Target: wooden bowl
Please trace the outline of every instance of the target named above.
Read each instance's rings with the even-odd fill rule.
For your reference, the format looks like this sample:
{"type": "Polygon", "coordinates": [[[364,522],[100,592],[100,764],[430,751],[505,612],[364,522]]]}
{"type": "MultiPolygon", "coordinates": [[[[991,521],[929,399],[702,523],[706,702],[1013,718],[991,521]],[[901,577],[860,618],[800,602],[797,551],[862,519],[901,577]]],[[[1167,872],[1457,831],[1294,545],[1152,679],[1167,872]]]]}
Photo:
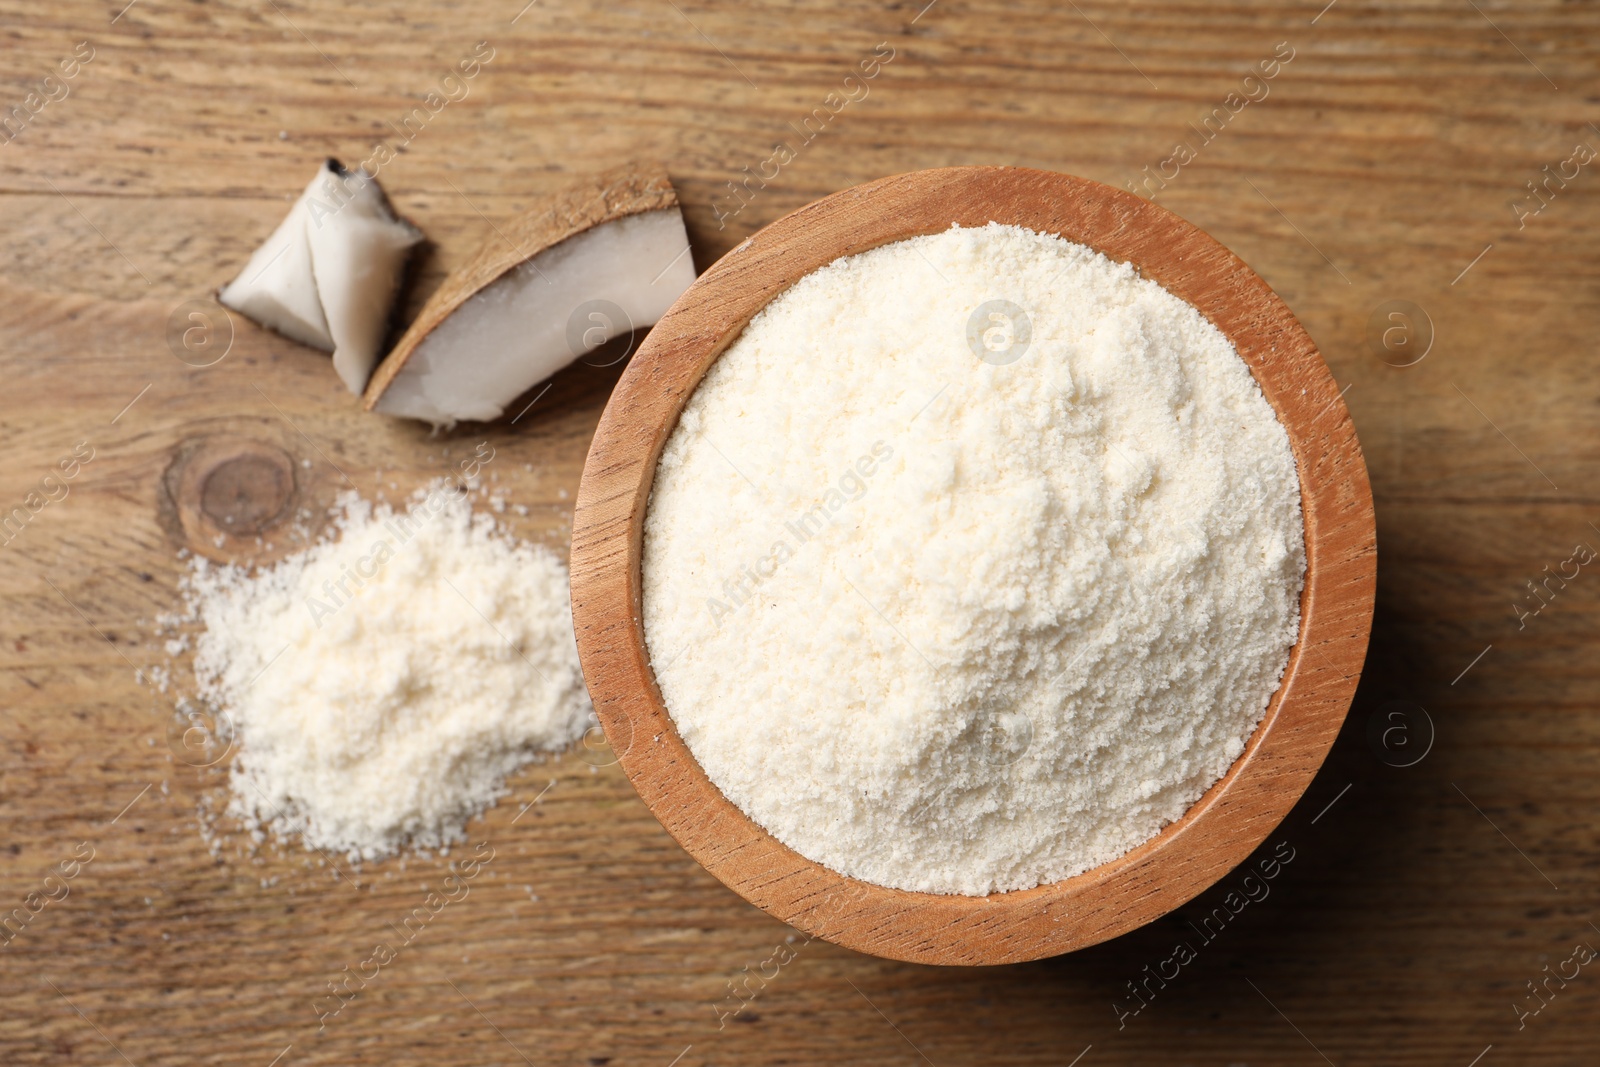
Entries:
{"type": "Polygon", "coordinates": [[[1342,397],[1310,337],[1260,277],[1208,234],[1154,203],[1101,184],[1066,175],[1014,168],[961,167],[907,173],[836,193],[774,222],[722,258],[690,287],[651,332],[615,388],[592,442],[577,499],[571,553],[572,609],[583,671],[605,734],[640,796],[669,832],[716,877],[754,904],[804,932],[877,956],[930,964],[1001,964],[1051,956],[1095,944],[1140,926],[1187,902],[1245,859],[1283,819],[1310,783],[1342,725],[1362,667],[1374,601],[1376,558],[1373,506],[1364,462],[1342,397]],[[897,240],[994,220],[1063,236],[1126,262],[1199,310],[1234,343],[1288,432],[1301,483],[1307,562],[1300,628],[1280,687],[1236,764],[1181,819],[1123,857],[1062,882],[983,897],[928,894],[885,888],[846,877],[796,853],[753,822],[713,785],[678,734],[657,687],[643,637],[641,577],[642,527],[658,457],[688,398],[714,360],[760,309],[802,276],[836,259],[897,240]]]}

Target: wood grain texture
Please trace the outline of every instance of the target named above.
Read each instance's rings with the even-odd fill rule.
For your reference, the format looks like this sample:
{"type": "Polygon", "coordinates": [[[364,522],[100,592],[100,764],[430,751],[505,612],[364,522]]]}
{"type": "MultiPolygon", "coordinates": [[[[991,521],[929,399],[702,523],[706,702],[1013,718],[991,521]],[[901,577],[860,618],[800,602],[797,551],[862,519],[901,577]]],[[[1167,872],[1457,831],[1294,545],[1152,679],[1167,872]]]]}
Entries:
{"type": "MultiPolygon", "coordinates": [[[[1600,266],[1587,240],[1600,222],[1600,184],[1589,166],[1521,229],[1507,202],[1586,139],[1600,92],[1600,8],[1551,0],[1341,0],[1336,4],[938,0],[756,2],[413,2],[23,3],[0,1],[0,111],[8,112],[84,39],[97,55],[0,155],[0,511],[16,505],[82,440],[97,457],[0,552],[0,891],[13,908],[85,840],[97,856],[0,956],[0,1063],[26,1065],[368,1065],[779,1065],[1126,1065],[1468,1067],[1560,1067],[1589,1063],[1600,1032],[1600,983],[1588,968],[1521,1028],[1512,1006],[1599,921],[1600,580],[1587,568],[1521,629],[1511,608],[1582,539],[1598,548],[1600,266]],[[1360,436],[1373,484],[1381,559],[1372,641],[1351,714],[1323,769],[1277,834],[1297,858],[1212,941],[1192,931],[1237,888],[1233,875],[1148,927],[1059,959],[975,970],[893,963],[811,940],[739,899],[672,841],[603,749],[528,768],[475,831],[500,848],[490,873],[323,1030],[309,1005],[439,878],[440,859],[367,868],[359,896],[306,856],[233,840],[213,858],[194,824],[219,775],[181,762],[166,740],[173,702],[133,676],[164,658],[147,624],[176,603],[181,539],[161,517],[162,479],[186,441],[238,433],[292,457],[299,504],[316,513],[349,485],[396,494],[448,470],[482,438],[363,416],[325,357],[235,321],[234,348],[213,368],[188,367],[167,346],[168,317],[237,273],[326,156],[361,161],[481,39],[497,49],[467,98],[443,109],[379,175],[399,210],[428,233],[403,310],[409,318],[501,220],[574,179],[636,157],[663,160],[677,188],[702,270],[768,222],[832,192],[896,173],[957,164],[1020,164],[1123,185],[1160,161],[1282,41],[1297,57],[1155,198],[1238,253],[1289,305],[1331,367],[1360,436]],[[718,223],[728,184],[754,169],[883,41],[896,58],[736,215],[718,223]],[[1404,369],[1368,337],[1374,311],[1396,298],[1419,304],[1434,327],[1430,354],[1404,369]],[[1367,734],[1394,701],[1426,708],[1434,743],[1413,767],[1386,766],[1367,734]],[[1128,984],[1156,971],[1184,938],[1200,952],[1135,1015],[1128,984]],[[782,945],[804,947],[764,986],[760,967],[782,945]]],[[[580,467],[617,371],[577,365],[520,421],[487,428],[518,535],[564,547],[580,467]]]]}
{"type": "Polygon", "coordinates": [[[1248,857],[1300,799],[1338,733],[1360,675],[1374,600],[1377,549],[1370,487],[1353,426],[1329,371],[1294,315],[1243,262],[1197,228],[1148,200],[1073,176],[1017,168],[971,167],[917,171],[842,191],[775,221],[720,260],[680,297],[633,358],[601,418],[580,485],[572,541],[573,619],[589,690],[615,752],[644,800],[678,841],[728,886],[793,927],[848,947],[910,963],[1010,964],[1088,947],[1146,924],[1190,900],[1248,857]],[[755,314],[806,274],[835,260],[905,238],[994,221],[1058,235],[1127,263],[1192,305],[1227,336],[1247,363],[1286,430],[1300,477],[1307,563],[1300,632],[1279,687],[1241,757],[1185,816],[1127,855],[1067,880],[1022,891],[967,897],[888,889],[838,874],[788,848],[734,806],[708,778],[674,727],[650,663],[643,626],[643,527],[656,465],[684,405],[706,372],[755,314]]]}

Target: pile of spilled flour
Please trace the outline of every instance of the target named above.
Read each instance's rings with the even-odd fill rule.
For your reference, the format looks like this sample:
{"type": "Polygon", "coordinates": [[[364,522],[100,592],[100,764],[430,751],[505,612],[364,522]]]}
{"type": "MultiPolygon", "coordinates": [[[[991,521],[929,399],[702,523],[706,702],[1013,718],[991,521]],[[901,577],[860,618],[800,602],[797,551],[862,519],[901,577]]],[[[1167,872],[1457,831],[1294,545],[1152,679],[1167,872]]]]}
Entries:
{"type": "Polygon", "coordinates": [[[698,762],[729,799],[789,847],[840,872],[885,886],[958,895],[1017,890],[1075,875],[1128,852],[1180,817],[1238,758],[1279,684],[1297,630],[1305,560],[1298,480],[1286,433],[1233,345],[1189,304],[1089,248],[1020,228],[995,224],[914,238],[837,261],[799,280],[751,321],[693,393],[660,458],[644,529],[643,614],[649,651],[669,713],[698,762]]]}
{"type": "Polygon", "coordinates": [[[183,585],[189,620],[204,626],[195,644],[195,672],[201,697],[237,747],[231,769],[230,814],[256,830],[303,838],[307,847],[374,860],[408,846],[426,849],[464,839],[464,822],[504,793],[503,778],[540,753],[563,749],[582,735],[592,714],[579,669],[571,625],[567,568],[549,549],[518,542],[498,530],[491,515],[473,513],[465,493],[441,483],[418,492],[401,512],[345,494],[328,539],[257,573],[196,559],[183,585]]]}

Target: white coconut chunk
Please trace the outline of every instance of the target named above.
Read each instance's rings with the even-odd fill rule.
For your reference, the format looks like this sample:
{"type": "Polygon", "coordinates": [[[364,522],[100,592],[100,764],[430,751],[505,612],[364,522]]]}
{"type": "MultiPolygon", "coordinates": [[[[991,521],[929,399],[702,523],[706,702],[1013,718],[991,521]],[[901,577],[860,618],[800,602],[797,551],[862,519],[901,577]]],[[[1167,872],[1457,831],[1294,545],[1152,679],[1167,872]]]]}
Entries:
{"type": "Polygon", "coordinates": [[[361,394],[381,353],[391,311],[412,248],[424,238],[420,230],[395,215],[376,180],[360,170],[354,172],[332,171],[333,160],[325,180],[325,191],[336,198],[330,204],[314,198],[307,202],[307,230],[317,289],[333,342],[333,367],[353,394],[361,394]]]}
{"type": "Polygon", "coordinates": [[[652,326],[696,277],[680,210],[674,207],[621,217],[584,231],[538,253],[469,298],[421,340],[377,402],[374,410],[448,425],[459,420],[489,421],[500,416],[513,399],[611,338],[652,326]]]}
{"type": "Polygon", "coordinates": [[[326,161],[268,242],[252,256],[244,271],[218,295],[222,303],[294,340],[333,353],[334,368],[351,393],[361,394],[378,360],[392,308],[411,250],[424,238],[420,230],[396,216],[376,180],[361,170],[351,172],[332,159],[326,161]]]}
{"type": "Polygon", "coordinates": [[[265,243],[252,255],[240,274],[217,294],[220,303],[293,340],[329,352],[334,348],[316,286],[307,231],[307,200],[317,189],[325,172],[320,171],[265,243]]]}

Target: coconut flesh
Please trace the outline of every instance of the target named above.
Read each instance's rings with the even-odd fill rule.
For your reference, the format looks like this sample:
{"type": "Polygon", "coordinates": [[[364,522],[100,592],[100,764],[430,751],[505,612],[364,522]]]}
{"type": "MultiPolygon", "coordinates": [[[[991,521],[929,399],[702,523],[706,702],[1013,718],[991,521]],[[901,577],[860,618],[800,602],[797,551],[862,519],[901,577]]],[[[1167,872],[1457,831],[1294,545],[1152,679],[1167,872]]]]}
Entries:
{"type": "Polygon", "coordinates": [[[318,185],[324,172],[320,171],[318,177],[304,192],[266,242],[253,254],[237,278],[219,292],[220,303],[293,340],[328,352],[333,349],[311,264],[310,244],[306,232],[306,200],[318,185]]]}
{"type": "Polygon", "coordinates": [[[219,293],[219,302],[295,341],[332,353],[334,369],[351,393],[361,394],[379,357],[390,314],[411,251],[424,237],[419,229],[396,216],[376,180],[361,170],[349,171],[330,158],[321,168],[271,236],[252,256],[239,276],[219,293]]]}
{"type": "Polygon", "coordinates": [[[696,277],[678,201],[664,168],[630,165],[577,181],[493,230],[475,256],[443,283],[368,384],[366,408],[447,426],[461,420],[492,421],[528,389],[609,340],[653,325],[696,277]]]}
{"type": "Polygon", "coordinates": [[[596,226],[533,256],[473,296],[420,342],[373,410],[447,425],[459,420],[489,421],[503,415],[506,405],[533,386],[614,337],[653,325],[696,277],[680,210],[675,207],[625,217],[596,226]]]}

